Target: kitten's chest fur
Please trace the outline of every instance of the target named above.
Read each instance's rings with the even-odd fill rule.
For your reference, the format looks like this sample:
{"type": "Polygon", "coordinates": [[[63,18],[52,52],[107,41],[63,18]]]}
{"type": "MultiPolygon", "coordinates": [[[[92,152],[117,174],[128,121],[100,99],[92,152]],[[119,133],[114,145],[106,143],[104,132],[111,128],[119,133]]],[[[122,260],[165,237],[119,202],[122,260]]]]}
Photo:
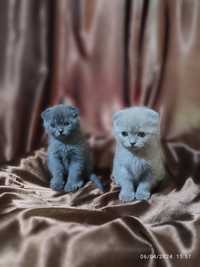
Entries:
{"type": "MultiPolygon", "coordinates": [[[[137,179],[141,175],[144,169],[147,164],[147,161],[138,157],[134,154],[132,153],[128,150],[119,145],[117,145],[116,150],[114,162],[115,167],[114,170],[120,169],[122,168],[126,168],[131,176],[135,177],[135,174],[137,174],[137,179]]],[[[115,176],[114,173],[113,175],[115,176]]]]}
{"type": "Polygon", "coordinates": [[[80,146],[76,144],[77,145],[67,144],[63,144],[58,147],[58,152],[56,153],[59,153],[62,158],[64,158],[69,159],[75,155],[75,154],[80,153],[81,146],[80,148],[80,146]]]}
{"type": "MultiPolygon", "coordinates": [[[[164,172],[163,157],[162,152],[160,148],[159,144],[155,146],[155,145],[150,148],[135,152],[135,153],[128,150],[119,144],[117,144],[114,162],[114,171],[117,170],[117,173],[120,168],[121,168],[125,167],[129,172],[135,179],[140,179],[141,176],[147,168],[151,170],[152,174],[155,178],[159,180],[160,179],[164,176],[165,170],[164,172]]],[[[113,173],[113,176],[115,176],[115,173],[113,173]]]]}
{"type": "Polygon", "coordinates": [[[51,137],[49,144],[49,150],[48,148],[49,153],[51,153],[55,154],[60,158],[64,160],[69,160],[79,158],[84,153],[85,147],[84,142],[81,140],[77,140],[77,142],[70,143],[64,142],[59,141],[52,138],[51,137]]]}

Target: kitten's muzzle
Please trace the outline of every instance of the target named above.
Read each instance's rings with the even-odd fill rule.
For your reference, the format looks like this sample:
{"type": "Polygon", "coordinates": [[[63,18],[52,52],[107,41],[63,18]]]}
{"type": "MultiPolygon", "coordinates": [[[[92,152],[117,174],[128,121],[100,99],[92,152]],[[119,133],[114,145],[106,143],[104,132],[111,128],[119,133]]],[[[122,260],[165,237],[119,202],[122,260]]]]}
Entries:
{"type": "Polygon", "coordinates": [[[60,135],[63,134],[63,129],[59,129],[58,131],[60,135]]]}
{"type": "Polygon", "coordinates": [[[134,147],[136,143],[137,142],[130,142],[131,147],[134,147]]]}

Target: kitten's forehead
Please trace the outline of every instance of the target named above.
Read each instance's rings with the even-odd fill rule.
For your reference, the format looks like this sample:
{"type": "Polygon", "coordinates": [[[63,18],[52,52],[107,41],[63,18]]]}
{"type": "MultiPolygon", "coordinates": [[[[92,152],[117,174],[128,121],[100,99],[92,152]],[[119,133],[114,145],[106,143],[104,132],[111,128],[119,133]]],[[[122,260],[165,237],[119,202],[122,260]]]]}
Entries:
{"type": "Polygon", "coordinates": [[[63,119],[71,116],[70,112],[65,108],[60,108],[56,107],[54,110],[53,112],[52,110],[52,119],[61,120],[63,119]]]}
{"type": "Polygon", "coordinates": [[[49,119],[52,121],[56,123],[60,123],[65,122],[63,121],[67,118],[63,115],[65,114],[58,113],[60,114],[53,114],[51,118],[49,119]]]}
{"type": "Polygon", "coordinates": [[[57,122],[63,121],[67,119],[74,118],[74,115],[77,114],[78,114],[78,109],[72,106],[58,105],[53,107],[52,107],[48,109],[47,114],[48,112],[46,119],[50,120],[59,121],[57,122]]]}
{"type": "Polygon", "coordinates": [[[154,126],[155,128],[158,127],[159,127],[159,114],[155,111],[152,110],[148,108],[142,107],[131,107],[133,108],[129,108],[119,111],[118,114],[114,120],[116,120],[118,126],[122,127],[125,129],[135,131],[133,130],[143,129],[154,126]]]}

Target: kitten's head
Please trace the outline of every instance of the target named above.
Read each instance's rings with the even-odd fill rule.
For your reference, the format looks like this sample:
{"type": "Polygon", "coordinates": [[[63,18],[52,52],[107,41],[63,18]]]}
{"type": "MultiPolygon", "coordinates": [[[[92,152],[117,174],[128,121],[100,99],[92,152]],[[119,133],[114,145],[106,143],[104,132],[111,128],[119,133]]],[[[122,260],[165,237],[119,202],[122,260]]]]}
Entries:
{"type": "Polygon", "coordinates": [[[72,134],[80,128],[79,110],[75,107],[71,106],[68,106],[61,104],[46,109],[46,110],[41,113],[41,116],[43,120],[43,123],[44,127],[50,135],[57,139],[63,140],[72,134]]]}
{"type": "Polygon", "coordinates": [[[127,108],[115,113],[113,116],[113,132],[116,139],[119,143],[128,149],[132,151],[137,151],[141,149],[154,141],[159,138],[160,134],[160,124],[159,113],[151,109],[144,107],[130,107],[132,108],[127,108]]]}

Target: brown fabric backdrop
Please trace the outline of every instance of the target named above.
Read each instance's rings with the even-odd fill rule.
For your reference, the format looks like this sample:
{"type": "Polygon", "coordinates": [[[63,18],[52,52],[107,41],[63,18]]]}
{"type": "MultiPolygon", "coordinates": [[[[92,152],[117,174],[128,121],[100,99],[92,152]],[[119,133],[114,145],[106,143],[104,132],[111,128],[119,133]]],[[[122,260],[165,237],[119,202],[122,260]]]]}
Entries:
{"type": "Polygon", "coordinates": [[[199,88],[200,80],[200,0],[139,0],[63,0],[55,1],[39,0],[1,0],[0,5],[0,121],[1,128],[0,143],[0,238],[0,266],[38,267],[63,266],[75,267],[96,266],[106,267],[159,266],[198,266],[198,258],[200,254],[200,188],[199,184],[200,158],[200,92],[199,88]],[[46,154],[40,117],[40,112],[49,105],[60,102],[73,103],[80,107],[84,129],[89,133],[91,146],[95,153],[96,167],[103,178],[108,180],[112,160],[113,144],[111,132],[111,122],[112,112],[122,107],[136,104],[149,106],[161,111],[163,147],[165,151],[167,167],[171,175],[170,183],[156,190],[149,201],[137,201],[124,205],[117,200],[118,191],[113,184],[110,190],[103,194],[90,183],[73,194],[54,193],[48,186],[49,179],[46,168],[46,154]],[[165,258],[150,258],[155,254],[165,258]]]}

